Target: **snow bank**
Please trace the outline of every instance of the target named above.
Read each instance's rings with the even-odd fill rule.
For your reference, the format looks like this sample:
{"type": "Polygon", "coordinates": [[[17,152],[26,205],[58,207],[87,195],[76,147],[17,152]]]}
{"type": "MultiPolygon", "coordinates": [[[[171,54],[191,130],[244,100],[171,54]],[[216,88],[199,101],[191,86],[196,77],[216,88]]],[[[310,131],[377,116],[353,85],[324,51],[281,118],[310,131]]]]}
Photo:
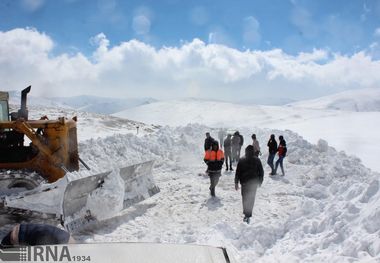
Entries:
{"type": "Polygon", "coordinates": [[[153,123],[163,125],[179,126],[180,125],[184,126],[190,123],[198,123],[213,127],[257,127],[283,130],[288,129],[296,132],[301,135],[310,142],[317,143],[321,138],[337,149],[352,153],[360,157],[367,166],[376,171],[380,172],[380,166],[376,155],[372,154],[380,147],[380,144],[373,139],[377,137],[380,129],[380,122],[374,120],[380,119],[380,112],[356,112],[332,110],[320,110],[305,108],[286,106],[275,106],[241,105],[225,102],[182,99],[184,100],[163,101],[137,107],[115,114],[117,116],[141,121],[147,123],[153,123]]]}
{"type": "MultiPolygon", "coordinates": [[[[97,170],[109,169],[112,164],[127,165],[152,159],[156,159],[155,178],[162,192],[158,196],[144,202],[149,208],[142,208],[129,212],[132,216],[125,222],[118,222],[105,230],[109,234],[86,237],[90,241],[144,241],[206,244],[226,247],[241,262],[284,262],[293,261],[318,262],[323,261],[334,262],[371,261],[380,259],[380,196],[378,175],[363,166],[358,158],[337,151],[322,140],[316,145],[311,144],[293,132],[264,129],[239,129],[245,137],[246,144],[250,143],[250,134],[254,131],[260,141],[263,153],[262,160],[264,164],[267,157],[265,144],[271,133],[284,136],[288,144],[288,155],[285,162],[285,178],[274,177],[271,179],[266,176],[263,186],[259,190],[255,207],[253,225],[241,224],[240,198],[233,189],[233,176],[223,175],[216,192],[219,199],[202,201],[207,195],[208,181],[197,178],[196,173],[205,170],[202,162],[204,133],[211,129],[200,125],[188,125],[184,127],[172,128],[164,127],[153,133],[139,137],[131,135],[117,135],[102,139],[86,141],[80,144],[80,151],[90,166],[97,170]]],[[[215,138],[218,130],[210,130],[215,138]]]]}

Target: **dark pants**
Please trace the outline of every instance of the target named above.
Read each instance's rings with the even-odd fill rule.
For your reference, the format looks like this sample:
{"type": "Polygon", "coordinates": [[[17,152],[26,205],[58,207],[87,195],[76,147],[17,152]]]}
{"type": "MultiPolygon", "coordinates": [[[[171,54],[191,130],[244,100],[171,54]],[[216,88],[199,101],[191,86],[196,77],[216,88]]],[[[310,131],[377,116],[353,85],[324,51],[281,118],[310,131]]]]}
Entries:
{"type": "Polygon", "coordinates": [[[211,195],[214,196],[215,196],[215,188],[217,185],[219,181],[219,179],[221,175],[221,171],[209,171],[210,183],[210,188],[209,188],[211,192],[211,195]]]}
{"type": "Polygon", "coordinates": [[[228,169],[232,170],[232,153],[231,148],[227,149],[229,148],[225,148],[225,159],[226,167],[227,171],[228,169]]]}
{"type": "Polygon", "coordinates": [[[282,175],[285,175],[283,165],[283,161],[284,157],[282,156],[281,155],[277,161],[276,160],[274,174],[276,174],[278,166],[279,165],[280,165],[282,173],[282,175]]]}
{"type": "Polygon", "coordinates": [[[267,163],[271,168],[271,172],[273,175],[274,171],[274,163],[275,153],[273,154],[269,153],[267,161],[267,163]]]}
{"type": "Polygon", "coordinates": [[[239,161],[240,157],[241,150],[242,146],[239,146],[237,150],[237,161],[239,161]]]}
{"type": "Polygon", "coordinates": [[[258,185],[257,182],[253,181],[249,181],[241,185],[241,189],[243,208],[243,214],[248,218],[252,216],[252,212],[255,201],[255,198],[258,185]]]}

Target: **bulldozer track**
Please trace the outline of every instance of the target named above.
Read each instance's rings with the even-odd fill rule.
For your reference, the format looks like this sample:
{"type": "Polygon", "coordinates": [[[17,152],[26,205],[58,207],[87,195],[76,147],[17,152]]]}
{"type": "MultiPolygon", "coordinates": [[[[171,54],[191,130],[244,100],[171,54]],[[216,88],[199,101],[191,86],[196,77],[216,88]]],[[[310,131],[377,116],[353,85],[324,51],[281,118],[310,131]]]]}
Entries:
{"type": "Polygon", "coordinates": [[[58,216],[54,214],[49,214],[17,208],[11,208],[6,206],[5,201],[5,196],[9,195],[16,194],[25,190],[30,190],[36,187],[45,181],[41,176],[34,172],[22,171],[0,170],[0,226],[7,224],[21,223],[22,222],[40,221],[42,220],[48,222],[59,222],[58,216]],[[14,192],[12,189],[16,189],[19,188],[19,191],[15,190],[14,192]]]}
{"type": "Polygon", "coordinates": [[[0,196],[4,195],[4,193],[7,189],[10,190],[13,188],[25,188],[28,190],[30,190],[36,187],[45,181],[39,174],[35,172],[23,171],[1,170],[0,171],[0,196]]]}

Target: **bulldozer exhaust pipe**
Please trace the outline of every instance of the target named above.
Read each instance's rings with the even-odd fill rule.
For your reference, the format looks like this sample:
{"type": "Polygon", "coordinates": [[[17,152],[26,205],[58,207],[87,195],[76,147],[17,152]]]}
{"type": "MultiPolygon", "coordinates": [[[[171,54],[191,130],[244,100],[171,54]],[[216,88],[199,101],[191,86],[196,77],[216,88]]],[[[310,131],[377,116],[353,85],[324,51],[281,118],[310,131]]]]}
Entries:
{"type": "Polygon", "coordinates": [[[28,86],[28,87],[23,90],[22,89],[21,96],[21,108],[20,108],[18,116],[26,120],[28,120],[27,100],[27,95],[30,91],[31,90],[31,86],[28,86]]]}

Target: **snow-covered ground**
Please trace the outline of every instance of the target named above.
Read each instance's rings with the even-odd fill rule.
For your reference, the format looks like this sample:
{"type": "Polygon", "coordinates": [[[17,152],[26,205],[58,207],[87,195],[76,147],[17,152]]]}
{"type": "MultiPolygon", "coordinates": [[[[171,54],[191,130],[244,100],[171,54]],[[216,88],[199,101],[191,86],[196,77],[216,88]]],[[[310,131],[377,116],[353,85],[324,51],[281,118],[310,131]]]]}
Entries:
{"type": "MultiPolygon", "coordinates": [[[[79,154],[94,171],[108,170],[116,165],[122,166],[152,159],[156,161],[153,174],[157,184],[161,189],[160,193],[132,207],[115,218],[106,221],[97,227],[75,236],[78,240],[85,242],[118,242],[123,241],[206,244],[216,246],[224,246],[240,262],[380,262],[380,202],[379,175],[364,166],[358,158],[327,146],[331,143],[315,138],[316,145],[307,142],[307,122],[321,134],[323,129],[314,124],[316,120],[330,129],[346,115],[336,111],[299,110],[289,107],[250,107],[210,102],[180,101],[178,105],[173,103],[161,104],[149,112],[136,114],[136,118],[149,124],[144,124],[107,116],[71,111],[64,109],[38,108],[30,109],[31,117],[47,114],[52,118],[63,115],[69,116],[78,115],[79,154]],[[250,141],[250,134],[255,131],[263,149],[262,163],[266,162],[265,143],[271,133],[284,135],[289,147],[285,165],[286,177],[268,177],[269,168],[265,165],[264,184],[258,190],[252,223],[248,225],[242,222],[241,196],[234,188],[234,175],[228,172],[223,174],[216,190],[217,198],[209,198],[209,178],[198,175],[206,170],[203,161],[203,147],[204,133],[210,129],[215,138],[217,130],[200,124],[186,124],[190,119],[216,127],[229,127],[233,131],[238,128],[246,139],[246,146],[250,141]],[[287,125],[294,125],[295,129],[299,128],[303,137],[289,130],[278,130],[287,125]],[[152,124],[183,124],[182,127],[157,126],[152,124]],[[141,127],[138,135],[136,126],[141,127]],[[327,124],[329,118],[333,123],[327,124]]],[[[362,126],[363,131],[375,123],[377,115],[365,115],[370,123],[362,126]]],[[[357,116],[358,121],[366,121],[353,113],[346,118],[357,116]]]]}
{"type": "MultiPolygon", "coordinates": [[[[108,168],[111,160],[116,160],[121,165],[152,159],[156,160],[154,175],[161,192],[155,196],[133,207],[115,219],[107,221],[97,228],[75,237],[86,242],[103,242],[134,241],[206,244],[216,246],[225,246],[232,255],[240,262],[354,262],[373,262],[380,259],[380,196],[378,175],[363,166],[358,158],[351,157],[328,146],[326,142],[320,141],[318,145],[312,145],[291,131],[282,131],[290,146],[289,153],[285,163],[286,177],[269,177],[267,166],[264,182],[257,195],[252,224],[248,225],[242,222],[241,194],[235,191],[233,182],[234,174],[224,173],[217,188],[217,198],[209,198],[209,179],[198,175],[204,171],[202,144],[204,132],[208,130],[207,127],[194,124],[179,128],[164,127],[146,136],[116,135],[107,138],[82,142],[80,146],[82,155],[91,166],[108,168]]],[[[264,141],[271,132],[278,134],[278,130],[269,130],[256,129],[259,140],[264,141]]],[[[248,128],[240,130],[245,137],[252,132],[248,128]]],[[[262,160],[265,164],[266,155],[262,155],[262,160]]]]}
{"type": "Polygon", "coordinates": [[[380,119],[380,112],[362,112],[309,109],[297,107],[271,106],[250,106],[221,102],[190,99],[167,101],[158,102],[134,108],[115,114],[115,116],[141,121],[147,123],[175,126],[191,123],[198,123],[213,127],[226,127],[232,131],[242,126],[251,128],[251,133],[255,132],[257,128],[288,129],[296,132],[312,143],[317,143],[320,138],[328,141],[330,145],[349,154],[353,154],[361,158],[364,164],[373,170],[380,171],[380,163],[376,154],[380,148],[380,140],[377,140],[380,123],[376,120],[380,119]]]}

